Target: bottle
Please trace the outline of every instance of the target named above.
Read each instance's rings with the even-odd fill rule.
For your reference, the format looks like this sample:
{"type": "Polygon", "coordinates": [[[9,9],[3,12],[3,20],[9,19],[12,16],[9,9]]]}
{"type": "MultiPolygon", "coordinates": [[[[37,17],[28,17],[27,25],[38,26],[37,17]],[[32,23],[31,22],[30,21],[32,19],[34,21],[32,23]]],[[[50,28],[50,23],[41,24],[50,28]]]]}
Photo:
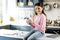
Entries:
{"type": "Polygon", "coordinates": [[[12,22],[15,21],[14,17],[10,17],[10,21],[12,22]]]}
{"type": "Polygon", "coordinates": [[[24,5],[23,0],[19,0],[18,5],[19,6],[23,6],[24,5]]]}
{"type": "Polygon", "coordinates": [[[4,21],[0,19],[0,24],[4,23],[2,22],[4,21]]]}
{"type": "Polygon", "coordinates": [[[0,24],[4,23],[3,22],[3,18],[1,14],[0,15],[0,24]]]}
{"type": "Polygon", "coordinates": [[[28,2],[28,6],[33,6],[33,3],[29,0],[28,2]]]}
{"type": "Polygon", "coordinates": [[[23,6],[24,5],[23,0],[20,0],[20,6],[23,6]]]}

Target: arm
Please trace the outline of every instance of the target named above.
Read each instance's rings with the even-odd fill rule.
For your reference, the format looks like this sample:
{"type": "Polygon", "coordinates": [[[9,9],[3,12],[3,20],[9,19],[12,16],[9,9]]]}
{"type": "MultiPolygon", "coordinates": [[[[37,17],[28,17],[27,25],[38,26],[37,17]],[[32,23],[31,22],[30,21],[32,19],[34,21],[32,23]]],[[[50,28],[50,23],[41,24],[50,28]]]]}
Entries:
{"type": "MultiPolygon", "coordinates": [[[[40,21],[39,24],[35,23],[31,23],[29,24],[33,27],[37,26],[35,27],[39,27],[37,28],[41,30],[41,31],[45,31],[46,29],[46,17],[44,16],[42,16],[40,21]]],[[[38,21],[38,20],[37,19],[37,21],[38,21]]]]}
{"type": "Polygon", "coordinates": [[[40,21],[39,24],[35,24],[37,23],[33,24],[42,30],[40,31],[45,31],[46,27],[45,29],[46,25],[46,18],[47,17],[43,16],[40,21]]]}
{"type": "Polygon", "coordinates": [[[35,27],[34,24],[34,13],[31,14],[30,25],[34,28],[35,27]]]}

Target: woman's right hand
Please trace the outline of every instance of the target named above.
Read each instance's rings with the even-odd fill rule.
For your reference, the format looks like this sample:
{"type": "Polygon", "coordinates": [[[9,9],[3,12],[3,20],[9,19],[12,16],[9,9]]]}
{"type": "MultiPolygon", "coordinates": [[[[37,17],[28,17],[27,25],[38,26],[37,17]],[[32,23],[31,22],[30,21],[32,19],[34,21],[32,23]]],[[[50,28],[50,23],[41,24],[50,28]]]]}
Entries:
{"type": "Polygon", "coordinates": [[[35,23],[30,19],[29,20],[28,18],[27,23],[31,24],[35,23]]]}
{"type": "Polygon", "coordinates": [[[33,11],[31,14],[32,19],[33,17],[34,19],[34,15],[35,15],[33,11]]]}
{"type": "Polygon", "coordinates": [[[32,24],[34,24],[34,12],[32,12],[31,15],[31,19],[27,19],[27,23],[32,24]]]}

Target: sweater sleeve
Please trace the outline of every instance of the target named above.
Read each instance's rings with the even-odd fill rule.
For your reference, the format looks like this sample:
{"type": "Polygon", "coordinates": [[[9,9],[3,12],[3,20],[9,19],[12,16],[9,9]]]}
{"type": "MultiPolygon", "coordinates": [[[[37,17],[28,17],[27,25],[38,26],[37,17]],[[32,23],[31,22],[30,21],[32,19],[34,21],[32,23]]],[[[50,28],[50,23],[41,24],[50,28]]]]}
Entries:
{"type": "MultiPolygon", "coordinates": [[[[29,24],[34,28],[35,28],[35,25],[32,23],[29,24]]],[[[34,20],[35,16],[34,17],[33,15],[32,20],[34,20]]]]}
{"type": "Polygon", "coordinates": [[[35,27],[35,25],[31,23],[30,24],[34,29],[35,27]]]}
{"type": "MultiPolygon", "coordinates": [[[[37,27],[39,31],[40,29],[41,32],[45,32],[46,28],[46,17],[45,16],[41,16],[43,17],[39,17],[41,18],[39,22],[39,24],[35,23],[34,24],[30,24],[33,28],[37,27]]],[[[37,21],[38,21],[38,20],[37,19],[37,21]]]]}

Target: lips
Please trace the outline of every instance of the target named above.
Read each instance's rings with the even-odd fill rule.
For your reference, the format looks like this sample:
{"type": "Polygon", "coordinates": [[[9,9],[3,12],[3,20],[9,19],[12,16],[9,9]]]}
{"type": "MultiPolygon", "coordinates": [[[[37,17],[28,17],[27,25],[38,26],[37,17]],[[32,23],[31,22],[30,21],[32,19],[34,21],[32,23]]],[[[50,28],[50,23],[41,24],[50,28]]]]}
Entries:
{"type": "Polygon", "coordinates": [[[40,10],[37,10],[37,12],[40,12],[40,10]]]}

